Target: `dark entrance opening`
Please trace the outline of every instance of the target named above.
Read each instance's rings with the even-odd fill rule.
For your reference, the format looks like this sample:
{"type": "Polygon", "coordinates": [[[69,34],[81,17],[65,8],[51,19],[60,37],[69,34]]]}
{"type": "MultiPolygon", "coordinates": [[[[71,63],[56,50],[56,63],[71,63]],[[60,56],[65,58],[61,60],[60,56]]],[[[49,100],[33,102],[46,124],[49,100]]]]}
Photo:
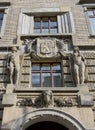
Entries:
{"type": "Polygon", "coordinates": [[[64,126],[61,125],[57,123],[46,121],[44,122],[40,122],[32,125],[27,128],[26,130],[70,130],[64,126]]]}

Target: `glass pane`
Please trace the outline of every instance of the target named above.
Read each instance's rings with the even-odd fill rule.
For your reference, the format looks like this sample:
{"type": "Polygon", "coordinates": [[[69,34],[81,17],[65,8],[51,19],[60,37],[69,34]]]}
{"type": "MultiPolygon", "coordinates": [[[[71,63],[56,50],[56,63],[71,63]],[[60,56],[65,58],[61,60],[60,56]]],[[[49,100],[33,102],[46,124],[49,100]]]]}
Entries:
{"type": "Polygon", "coordinates": [[[57,28],[53,28],[55,29],[50,29],[50,33],[54,33],[52,34],[57,33],[57,28]]]}
{"type": "Polygon", "coordinates": [[[40,33],[41,33],[40,30],[41,29],[34,29],[34,33],[37,33],[35,34],[40,33]]]}
{"type": "Polygon", "coordinates": [[[50,70],[50,64],[43,64],[41,70],[50,70]]]}
{"type": "Polygon", "coordinates": [[[47,28],[48,28],[49,24],[48,26],[48,20],[49,22],[48,18],[42,18],[42,27],[47,28]]]}
{"type": "Polygon", "coordinates": [[[91,10],[88,11],[88,16],[93,16],[93,11],[91,10]]]}
{"type": "Polygon", "coordinates": [[[34,28],[41,28],[41,23],[39,22],[34,22],[34,28]]]}
{"type": "Polygon", "coordinates": [[[40,74],[38,73],[33,73],[32,76],[32,86],[35,87],[40,87],[41,86],[40,83],[40,74]]]}
{"type": "Polygon", "coordinates": [[[45,87],[52,87],[52,84],[51,77],[50,73],[42,73],[42,86],[45,87]]]}
{"type": "Polygon", "coordinates": [[[48,33],[49,30],[47,29],[42,29],[42,33],[48,33]]]}
{"type": "Polygon", "coordinates": [[[52,70],[61,70],[60,64],[53,64],[52,66],[52,70]]]}
{"type": "Polygon", "coordinates": [[[0,33],[1,31],[1,25],[0,27],[0,33]]]}
{"type": "Polygon", "coordinates": [[[51,19],[50,17],[50,27],[57,27],[57,21],[56,17],[52,17],[51,19]]]}
{"type": "Polygon", "coordinates": [[[40,70],[40,65],[38,64],[33,64],[32,66],[32,70],[40,70]]]}
{"type": "Polygon", "coordinates": [[[61,87],[61,73],[55,73],[51,74],[53,75],[53,81],[54,87],[61,87]]]}
{"type": "Polygon", "coordinates": [[[95,33],[95,18],[91,18],[89,19],[91,28],[92,33],[95,33]]]}
{"type": "Polygon", "coordinates": [[[34,28],[40,28],[41,26],[41,19],[39,18],[35,18],[34,21],[34,28]]]}

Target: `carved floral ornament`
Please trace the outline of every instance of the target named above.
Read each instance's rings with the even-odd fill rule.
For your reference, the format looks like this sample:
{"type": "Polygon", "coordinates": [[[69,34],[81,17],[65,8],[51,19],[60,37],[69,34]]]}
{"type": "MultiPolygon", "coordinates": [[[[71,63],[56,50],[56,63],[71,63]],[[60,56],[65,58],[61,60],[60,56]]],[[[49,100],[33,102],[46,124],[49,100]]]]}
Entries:
{"type": "Polygon", "coordinates": [[[61,52],[64,53],[65,51],[64,42],[58,39],[54,38],[37,38],[33,40],[28,40],[27,38],[24,42],[25,46],[26,45],[25,49],[25,53],[30,54],[30,56],[34,59],[49,58],[57,58],[61,56],[61,52]]]}

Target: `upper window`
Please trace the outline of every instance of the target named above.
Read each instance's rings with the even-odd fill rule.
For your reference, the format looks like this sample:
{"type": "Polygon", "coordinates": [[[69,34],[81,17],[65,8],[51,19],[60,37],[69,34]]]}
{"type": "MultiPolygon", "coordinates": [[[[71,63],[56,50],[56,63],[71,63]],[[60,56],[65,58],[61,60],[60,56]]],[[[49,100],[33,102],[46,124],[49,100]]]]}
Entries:
{"type": "Polygon", "coordinates": [[[0,10],[0,32],[1,32],[3,20],[4,18],[4,10],[0,10]]]}
{"type": "Polygon", "coordinates": [[[61,87],[62,85],[62,78],[61,71],[62,73],[61,68],[61,67],[60,63],[33,63],[32,66],[32,87],[61,87]]]}
{"type": "Polygon", "coordinates": [[[57,33],[58,31],[57,17],[35,17],[34,20],[34,33],[46,33],[44,34],[49,33],[57,33]]]}
{"type": "Polygon", "coordinates": [[[47,35],[52,34],[69,34],[74,32],[74,25],[73,21],[72,14],[71,12],[63,12],[65,13],[57,14],[59,15],[52,13],[54,14],[48,14],[48,17],[47,14],[43,16],[43,12],[42,14],[40,14],[39,18],[37,14],[32,14],[34,15],[26,13],[21,13],[19,18],[18,29],[18,34],[23,35],[38,34],[49,34],[47,35]]]}
{"type": "Polygon", "coordinates": [[[87,12],[89,20],[91,32],[93,34],[95,34],[95,9],[88,9],[87,12]]]}

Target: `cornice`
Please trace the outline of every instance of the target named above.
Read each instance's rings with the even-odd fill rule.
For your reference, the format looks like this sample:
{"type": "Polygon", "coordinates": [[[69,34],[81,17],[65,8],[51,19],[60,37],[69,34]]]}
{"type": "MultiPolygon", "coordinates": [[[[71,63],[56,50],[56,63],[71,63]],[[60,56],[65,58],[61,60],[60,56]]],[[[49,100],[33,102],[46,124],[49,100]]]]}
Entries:
{"type": "Polygon", "coordinates": [[[79,0],[79,3],[83,4],[86,3],[86,4],[89,3],[87,4],[91,3],[95,3],[95,0],[79,0]]]}

